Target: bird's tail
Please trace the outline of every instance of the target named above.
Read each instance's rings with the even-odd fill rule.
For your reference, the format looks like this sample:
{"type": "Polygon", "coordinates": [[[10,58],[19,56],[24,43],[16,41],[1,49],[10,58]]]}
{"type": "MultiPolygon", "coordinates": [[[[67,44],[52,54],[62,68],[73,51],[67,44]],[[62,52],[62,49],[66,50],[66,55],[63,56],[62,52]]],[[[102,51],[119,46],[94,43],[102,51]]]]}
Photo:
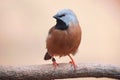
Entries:
{"type": "Polygon", "coordinates": [[[47,51],[44,57],[44,60],[48,60],[52,58],[52,55],[51,57],[47,51]]]}

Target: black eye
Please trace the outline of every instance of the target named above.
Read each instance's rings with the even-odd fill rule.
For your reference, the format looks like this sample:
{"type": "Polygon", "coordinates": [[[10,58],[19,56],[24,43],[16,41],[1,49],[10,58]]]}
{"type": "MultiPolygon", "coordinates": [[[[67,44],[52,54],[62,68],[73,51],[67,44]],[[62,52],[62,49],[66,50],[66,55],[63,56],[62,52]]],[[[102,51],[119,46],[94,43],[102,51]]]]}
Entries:
{"type": "Polygon", "coordinates": [[[65,16],[65,14],[64,14],[60,15],[58,16],[61,17],[65,16]]]}

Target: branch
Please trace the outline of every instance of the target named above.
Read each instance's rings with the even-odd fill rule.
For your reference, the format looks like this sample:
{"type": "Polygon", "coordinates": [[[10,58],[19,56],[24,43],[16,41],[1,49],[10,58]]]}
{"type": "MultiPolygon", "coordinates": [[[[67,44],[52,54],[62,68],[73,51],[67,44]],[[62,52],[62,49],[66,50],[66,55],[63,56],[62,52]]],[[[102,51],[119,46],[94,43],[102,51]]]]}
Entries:
{"type": "Polygon", "coordinates": [[[42,65],[37,65],[21,66],[0,66],[0,80],[47,80],[56,79],[73,78],[90,77],[102,78],[103,77],[109,78],[120,79],[120,67],[111,65],[109,64],[77,64],[77,67],[75,71],[73,67],[71,64],[61,63],[55,68],[56,67],[52,67],[54,66],[50,64],[42,65]]]}

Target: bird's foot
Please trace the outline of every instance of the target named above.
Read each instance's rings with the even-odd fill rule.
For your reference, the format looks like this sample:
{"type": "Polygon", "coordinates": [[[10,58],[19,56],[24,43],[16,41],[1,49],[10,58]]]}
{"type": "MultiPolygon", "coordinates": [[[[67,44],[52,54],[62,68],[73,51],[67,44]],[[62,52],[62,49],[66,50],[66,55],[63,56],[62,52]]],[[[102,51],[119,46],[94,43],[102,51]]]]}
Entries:
{"type": "Polygon", "coordinates": [[[74,69],[75,71],[77,67],[77,66],[74,61],[70,61],[69,63],[73,65],[74,69]]]}
{"type": "Polygon", "coordinates": [[[52,58],[53,66],[56,68],[58,66],[58,62],[57,64],[56,61],[54,57],[52,58]]]}
{"type": "Polygon", "coordinates": [[[75,71],[77,67],[73,59],[70,55],[68,55],[71,60],[69,63],[73,65],[74,69],[75,71]]]}
{"type": "Polygon", "coordinates": [[[55,69],[58,65],[58,62],[57,64],[55,60],[53,63],[54,68],[55,66],[55,69]]]}

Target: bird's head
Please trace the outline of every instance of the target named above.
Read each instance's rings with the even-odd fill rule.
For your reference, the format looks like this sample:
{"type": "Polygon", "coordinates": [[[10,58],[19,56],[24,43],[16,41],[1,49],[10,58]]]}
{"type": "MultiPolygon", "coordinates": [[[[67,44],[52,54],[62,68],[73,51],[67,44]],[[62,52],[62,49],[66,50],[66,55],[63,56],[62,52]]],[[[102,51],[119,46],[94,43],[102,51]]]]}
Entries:
{"type": "Polygon", "coordinates": [[[78,20],[76,16],[72,10],[68,9],[62,9],[64,10],[60,10],[57,14],[53,16],[57,21],[57,24],[61,24],[62,23],[66,25],[66,26],[70,26],[70,24],[74,24],[77,25],[78,24],[78,20]]]}

